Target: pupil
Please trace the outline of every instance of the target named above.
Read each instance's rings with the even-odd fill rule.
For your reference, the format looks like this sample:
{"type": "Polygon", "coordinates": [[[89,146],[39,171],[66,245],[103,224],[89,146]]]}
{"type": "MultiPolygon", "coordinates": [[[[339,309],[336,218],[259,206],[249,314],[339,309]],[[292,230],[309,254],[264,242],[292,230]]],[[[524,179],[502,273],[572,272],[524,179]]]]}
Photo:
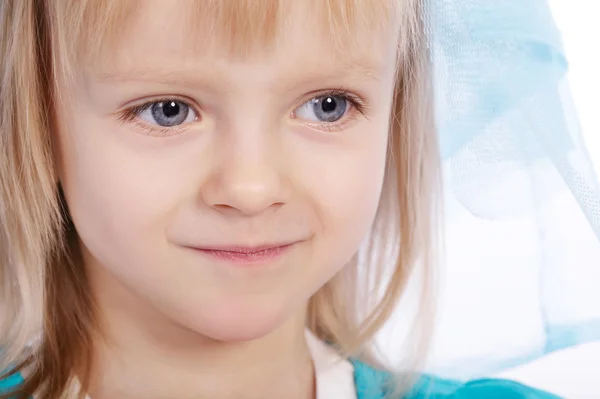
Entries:
{"type": "Polygon", "coordinates": [[[322,108],[323,112],[328,113],[335,111],[337,107],[337,103],[334,98],[330,97],[326,97],[322,103],[322,108]]]}
{"type": "Polygon", "coordinates": [[[163,111],[164,115],[168,118],[171,118],[178,115],[180,112],[180,108],[178,103],[173,101],[171,102],[165,103],[163,106],[163,111]]]}

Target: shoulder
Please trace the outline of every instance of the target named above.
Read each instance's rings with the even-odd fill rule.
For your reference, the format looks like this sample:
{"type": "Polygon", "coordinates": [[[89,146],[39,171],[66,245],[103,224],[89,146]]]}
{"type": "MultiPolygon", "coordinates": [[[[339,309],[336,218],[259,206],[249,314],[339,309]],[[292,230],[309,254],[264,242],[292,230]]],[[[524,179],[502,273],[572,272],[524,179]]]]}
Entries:
{"type": "Polygon", "coordinates": [[[486,379],[463,382],[443,379],[425,375],[420,377],[410,392],[402,398],[390,398],[386,391],[392,376],[389,372],[375,369],[359,361],[353,361],[355,372],[355,382],[358,399],[478,399],[482,398],[491,399],[560,399],[558,396],[522,385],[513,381],[486,379]]]}
{"type": "Polygon", "coordinates": [[[0,395],[3,394],[9,393],[14,390],[19,388],[19,387],[24,381],[20,373],[10,373],[10,371],[6,371],[4,372],[0,372],[0,395]]]}
{"type": "Polygon", "coordinates": [[[494,399],[559,399],[558,396],[526,386],[513,381],[488,379],[470,381],[463,384],[459,384],[457,388],[449,394],[445,393],[439,394],[436,391],[436,384],[444,384],[444,380],[433,379],[429,389],[422,389],[414,391],[413,395],[408,397],[412,399],[430,398],[467,399],[477,399],[481,398],[494,399]]]}
{"type": "Polygon", "coordinates": [[[484,380],[478,380],[467,383],[457,391],[457,399],[464,399],[479,398],[483,397],[493,399],[559,399],[558,396],[529,387],[523,385],[513,381],[488,379],[484,380]]]}

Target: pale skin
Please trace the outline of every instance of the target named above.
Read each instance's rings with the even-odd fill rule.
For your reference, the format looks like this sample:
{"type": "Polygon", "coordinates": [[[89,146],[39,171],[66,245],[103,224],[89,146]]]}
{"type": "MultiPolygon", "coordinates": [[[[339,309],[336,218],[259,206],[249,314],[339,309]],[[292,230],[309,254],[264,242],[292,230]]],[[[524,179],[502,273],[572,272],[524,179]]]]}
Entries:
{"type": "Polygon", "coordinates": [[[90,398],[314,398],[313,368],[304,337],[305,310],[308,299],[353,257],[369,230],[375,216],[383,184],[395,67],[395,36],[373,37],[361,44],[357,39],[356,59],[335,58],[327,40],[309,35],[304,24],[310,13],[299,5],[279,44],[270,51],[239,61],[207,52],[201,54],[187,52],[176,6],[167,15],[160,1],[140,1],[139,15],[119,44],[109,68],[82,68],[74,86],[58,82],[65,99],[58,107],[57,161],[60,179],[80,239],[92,293],[97,303],[103,338],[96,341],[90,398]],[[190,247],[238,246],[247,247],[293,243],[278,259],[254,268],[216,259],[190,247]],[[124,110],[146,103],[157,105],[122,121],[124,110]],[[172,121],[184,115],[175,126],[162,126],[168,113],[172,121]],[[321,108],[324,101],[333,101],[331,108],[321,108]]]}

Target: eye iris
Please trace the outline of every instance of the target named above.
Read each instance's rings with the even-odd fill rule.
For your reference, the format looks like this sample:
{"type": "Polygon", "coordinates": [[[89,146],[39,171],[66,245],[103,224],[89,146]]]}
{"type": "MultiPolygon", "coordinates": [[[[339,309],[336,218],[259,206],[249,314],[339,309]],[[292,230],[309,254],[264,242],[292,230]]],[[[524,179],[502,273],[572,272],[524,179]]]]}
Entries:
{"type": "Polygon", "coordinates": [[[184,103],[177,101],[168,101],[164,102],[158,102],[152,105],[151,111],[154,119],[160,126],[169,127],[178,125],[182,123],[186,120],[189,113],[189,107],[184,103]]]}
{"type": "Polygon", "coordinates": [[[314,110],[316,115],[318,119],[324,122],[334,122],[340,119],[345,114],[347,106],[347,100],[341,97],[335,96],[326,96],[324,97],[320,97],[315,99],[313,103],[314,110]]]}

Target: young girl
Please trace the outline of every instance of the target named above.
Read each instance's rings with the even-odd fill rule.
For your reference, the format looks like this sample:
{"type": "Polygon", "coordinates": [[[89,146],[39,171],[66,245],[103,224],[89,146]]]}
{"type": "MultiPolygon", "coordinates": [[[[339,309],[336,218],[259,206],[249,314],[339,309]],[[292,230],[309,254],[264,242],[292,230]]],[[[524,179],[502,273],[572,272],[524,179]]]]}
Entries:
{"type": "Polygon", "coordinates": [[[435,131],[423,5],[420,0],[238,1],[5,0],[0,3],[0,175],[1,333],[2,398],[252,398],[550,398],[554,396],[505,381],[480,381],[464,384],[391,372],[378,362],[370,344],[393,310],[415,268],[422,274],[422,309],[414,327],[408,371],[421,365],[430,332],[431,274],[438,256],[440,162],[435,131]]]}

